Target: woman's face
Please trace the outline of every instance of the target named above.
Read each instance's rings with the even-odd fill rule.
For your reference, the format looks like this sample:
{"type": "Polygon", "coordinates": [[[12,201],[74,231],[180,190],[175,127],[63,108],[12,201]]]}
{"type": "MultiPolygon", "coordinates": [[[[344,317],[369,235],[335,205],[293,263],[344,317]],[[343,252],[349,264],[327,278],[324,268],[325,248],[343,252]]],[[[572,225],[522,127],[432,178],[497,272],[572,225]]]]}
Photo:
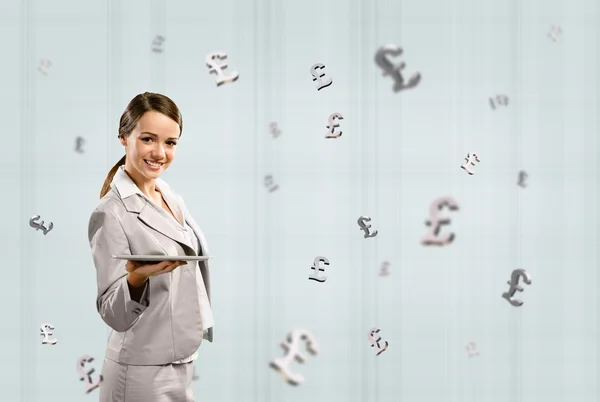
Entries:
{"type": "Polygon", "coordinates": [[[176,149],[180,134],[180,128],[178,124],[168,117],[158,112],[151,111],[145,113],[138,122],[137,126],[128,137],[121,137],[120,140],[126,149],[126,170],[140,179],[145,180],[156,179],[167,169],[175,157],[176,149]]]}

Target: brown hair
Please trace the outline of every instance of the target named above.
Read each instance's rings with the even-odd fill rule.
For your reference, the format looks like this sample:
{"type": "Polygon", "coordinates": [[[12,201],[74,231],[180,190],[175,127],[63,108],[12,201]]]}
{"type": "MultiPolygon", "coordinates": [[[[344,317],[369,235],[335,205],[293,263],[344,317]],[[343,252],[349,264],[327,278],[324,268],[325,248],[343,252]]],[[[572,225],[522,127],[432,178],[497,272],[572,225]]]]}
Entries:
{"type": "MultiPolygon", "coordinates": [[[[118,137],[128,137],[135,128],[138,122],[145,113],[151,111],[158,112],[170,118],[179,124],[180,128],[180,136],[183,128],[182,121],[182,117],[179,109],[175,103],[168,97],[164,95],[156,93],[145,92],[136,96],[130,101],[120,119],[119,130],[118,137]]],[[[110,190],[110,185],[119,167],[125,164],[126,156],[123,156],[113,167],[109,172],[101,189],[100,198],[103,198],[110,190]]]]}

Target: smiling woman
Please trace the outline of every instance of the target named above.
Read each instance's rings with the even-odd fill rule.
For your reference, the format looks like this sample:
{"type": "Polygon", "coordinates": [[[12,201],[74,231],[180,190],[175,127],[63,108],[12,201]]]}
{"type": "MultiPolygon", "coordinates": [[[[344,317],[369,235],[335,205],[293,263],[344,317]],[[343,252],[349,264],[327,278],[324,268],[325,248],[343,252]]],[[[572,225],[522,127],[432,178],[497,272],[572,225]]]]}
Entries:
{"type": "Polygon", "coordinates": [[[100,198],[104,197],[110,189],[110,185],[119,167],[124,165],[127,171],[143,172],[139,165],[141,161],[139,156],[147,158],[150,164],[158,162],[159,166],[142,165],[152,171],[162,173],[175,156],[175,149],[183,128],[182,117],[179,109],[175,103],[165,95],[146,92],[138,95],[130,101],[120,120],[118,139],[126,148],[126,153],[109,172],[101,190],[100,198]],[[150,144],[155,143],[154,147],[136,147],[137,140],[143,143],[150,144]],[[166,144],[168,148],[156,147],[162,141],[166,144]],[[170,158],[166,167],[163,162],[166,157],[170,158]],[[133,134],[134,139],[128,143],[128,139],[133,134]],[[157,156],[161,156],[161,161],[153,158],[157,156]],[[132,162],[131,159],[138,159],[132,162]],[[129,162],[127,157],[129,153],[129,162]]]}
{"type": "Polygon", "coordinates": [[[213,317],[210,302],[210,281],[207,261],[165,261],[157,263],[114,259],[112,255],[164,255],[176,257],[209,255],[206,239],[186,207],[182,197],[175,193],[160,176],[173,162],[182,130],[181,112],[172,100],[161,94],[145,93],[136,96],[128,105],[121,118],[118,137],[127,154],[111,169],[102,188],[100,202],[89,220],[88,237],[97,273],[97,310],[104,322],[113,329],[110,334],[102,369],[103,384],[100,388],[100,402],[162,402],[173,401],[190,402],[194,400],[191,385],[199,347],[203,339],[212,340],[213,317]]]}

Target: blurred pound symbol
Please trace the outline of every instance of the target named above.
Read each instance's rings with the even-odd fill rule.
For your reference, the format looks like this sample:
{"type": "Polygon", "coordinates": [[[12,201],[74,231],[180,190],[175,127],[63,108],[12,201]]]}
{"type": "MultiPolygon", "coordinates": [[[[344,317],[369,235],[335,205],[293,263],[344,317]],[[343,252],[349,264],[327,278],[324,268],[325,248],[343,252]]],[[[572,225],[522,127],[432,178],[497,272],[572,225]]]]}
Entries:
{"type": "Polygon", "coordinates": [[[469,342],[465,347],[469,356],[469,357],[478,356],[479,354],[479,352],[477,350],[476,344],[473,342],[469,342]]]}
{"type": "Polygon", "coordinates": [[[310,332],[306,330],[294,330],[292,333],[288,334],[286,341],[281,343],[280,346],[284,349],[286,353],[284,357],[274,359],[270,364],[270,367],[277,371],[290,385],[298,385],[304,381],[304,377],[300,374],[292,372],[289,366],[294,359],[299,363],[303,363],[306,359],[299,351],[300,342],[302,341],[306,342],[308,352],[313,355],[316,355],[318,351],[316,341],[310,332]]]}
{"type": "Polygon", "coordinates": [[[377,230],[372,233],[370,233],[369,227],[370,229],[372,225],[368,225],[364,222],[368,222],[371,221],[371,218],[367,216],[361,216],[357,221],[357,222],[360,227],[359,231],[360,230],[366,231],[365,232],[364,238],[373,237],[374,237],[378,234],[377,230]]]}
{"type": "Polygon", "coordinates": [[[398,92],[405,89],[410,89],[416,87],[419,83],[421,79],[421,75],[418,72],[412,75],[407,84],[404,83],[404,78],[401,72],[405,67],[405,63],[401,62],[399,65],[395,66],[387,59],[387,55],[395,56],[399,56],[404,52],[401,48],[393,44],[392,44],[381,47],[376,53],[375,58],[375,62],[383,71],[382,75],[384,76],[389,75],[394,81],[393,91],[398,92]]]}
{"type": "Polygon", "coordinates": [[[377,339],[375,339],[375,333],[379,333],[380,329],[376,328],[372,328],[369,332],[368,338],[369,344],[370,342],[371,347],[375,347],[376,344],[377,346],[377,351],[376,356],[378,356],[382,353],[387,349],[389,345],[387,341],[385,341],[385,344],[382,348],[379,344],[379,341],[381,341],[381,337],[377,335],[377,339]]]}
{"type": "Polygon", "coordinates": [[[41,333],[40,335],[44,336],[44,339],[42,340],[42,344],[47,344],[54,345],[57,343],[57,339],[49,339],[49,336],[53,335],[54,326],[51,324],[47,323],[42,325],[40,328],[41,333]]]}
{"type": "Polygon", "coordinates": [[[152,45],[152,51],[156,53],[162,53],[163,49],[162,46],[165,39],[163,36],[157,35],[155,39],[153,40],[152,45]]]}
{"type": "Polygon", "coordinates": [[[47,59],[42,59],[44,60],[41,60],[38,67],[38,72],[39,70],[42,74],[47,75],[48,71],[48,69],[52,66],[52,62],[51,61],[47,59]]]}
{"type": "Polygon", "coordinates": [[[475,153],[468,153],[466,158],[465,159],[466,163],[465,163],[460,167],[464,170],[470,175],[472,175],[476,172],[469,170],[469,165],[474,166],[475,166],[475,162],[480,162],[480,160],[477,154],[475,153]]]}
{"type": "Polygon", "coordinates": [[[90,370],[85,371],[85,364],[93,362],[94,358],[88,355],[84,355],[78,360],[76,369],[81,376],[80,381],[84,381],[86,385],[85,393],[88,394],[94,390],[99,387],[103,379],[102,375],[99,375],[97,381],[93,382],[91,376],[95,371],[94,367],[89,369],[90,370]]]}
{"type": "Polygon", "coordinates": [[[317,63],[310,68],[310,72],[313,77],[313,81],[317,81],[317,91],[327,87],[331,85],[333,81],[331,77],[327,77],[324,81],[323,77],[325,77],[325,72],[321,72],[316,70],[324,69],[325,67],[322,63],[317,63]]]}
{"type": "Polygon", "coordinates": [[[327,277],[328,276],[324,276],[320,277],[319,275],[319,271],[325,271],[325,267],[319,267],[321,261],[325,266],[329,266],[330,264],[329,260],[325,257],[316,257],[313,262],[313,266],[310,268],[314,271],[310,277],[309,275],[309,280],[314,280],[319,282],[323,282],[326,281],[327,277]]]}
{"type": "Polygon", "coordinates": [[[450,197],[443,197],[435,200],[430,207],[430,219],[426,221],[426,225],[429,226],[429,231],[422,239],[422,244],[427,245],[435,245],[442,246],[451,243],[455,237],[455,233],[450,233],[445,236],[439,237],[439,233],[442,225],[450,223],[450,218],[444,218],[439,216],[439,211],[445,206],[452,210],[458,210],[459,207],[456,201],[450,197]]]}
{"type": "Polygon", "coordinates": [[[281,132],[277,127],[277,125],[275,122],[271,122],[273,123],[270,123],[271,135],[272,133],[273,138],[276,138],[280,136],[281,132]]]}
{"type": "Polygon", "coordinates": [[[269,192],[272,192],[278,189],[278,185],[274,185],[273,178],[271,175],[267,175],[266,177],[265,175],[264,181],[265,187],[269,188],[269,192]]]}
{"type": "Polygon", "coordinates": [[[502,297],[506,299],[513,306],[518,307],[523,304],[522,300],[514,299],[513,298],[517,291],[521,292],[525,289],[517,284],[519,284],[519,279],[523,279],[523,282],[528,285],[531,285],[532,281],[530,276],[525,270],[521,269],[515,269],[511,275],[511,279],[507,283],[510,287],[508,291],[502,294],[502,297]]]}
{"type": "Polygon", "coordinates": [[[228,64],[224,63],[220,64],[217,64],[217,60],[223,60],[227,59],[227,55],[223,52],[214,52],[207,55],[206,60],[206,64],[209,69],[209,74],[214,73],[218,74],[217,75],[216,83],[218,87],[226,83],[231,83],[236,81],[239,77],[239,73],[235,71],[232,72],[231,75],[227,76],[223,73],[223,69],[227,68],[228,64]]]}
{"type": "Polygon", "coordinates": [[[81,137],[77,137],[76,140],[76,146],[75,148],[76,152],[81,153],[83,153],[84,152],[82,148],[83,142],[84,144],[84,139],[81,137]]]}
{"type": "Polygon", "coordinates": [[[335,129],[340,126],[338,123],[334,123],[334,120],[342,120],[343,116],[339,113],[334,113],[332,114],[331,114],[328,120],[329,125],[327,126],[328,130],[327,134],[326,134],[325,138],[338,138],[342,135],[342,131],[340,130],[339,132],[335,132],[335,129]]]}
{"type": "Polygon", "coordinates": [[[379,276],[389,276],[390,274],[388,270],[390,263],[386,261],[384,261],[381,265],[380,272],[379,276]]]}

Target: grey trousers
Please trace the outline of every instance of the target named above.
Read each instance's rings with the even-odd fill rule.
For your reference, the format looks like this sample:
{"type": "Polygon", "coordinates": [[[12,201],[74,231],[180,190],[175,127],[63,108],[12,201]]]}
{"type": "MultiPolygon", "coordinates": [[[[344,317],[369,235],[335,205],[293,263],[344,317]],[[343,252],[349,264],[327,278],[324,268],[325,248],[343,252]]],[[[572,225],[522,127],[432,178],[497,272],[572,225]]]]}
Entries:
{"type": "Polygon", "coordinates": [[[191,386],[194,369],[194,362],[179,364],[171,364],[159,366],[137,366],[121,364],[105,358],[102,370],[103,380],[99,388],[99,402],[195,402],[191,386]]]}

